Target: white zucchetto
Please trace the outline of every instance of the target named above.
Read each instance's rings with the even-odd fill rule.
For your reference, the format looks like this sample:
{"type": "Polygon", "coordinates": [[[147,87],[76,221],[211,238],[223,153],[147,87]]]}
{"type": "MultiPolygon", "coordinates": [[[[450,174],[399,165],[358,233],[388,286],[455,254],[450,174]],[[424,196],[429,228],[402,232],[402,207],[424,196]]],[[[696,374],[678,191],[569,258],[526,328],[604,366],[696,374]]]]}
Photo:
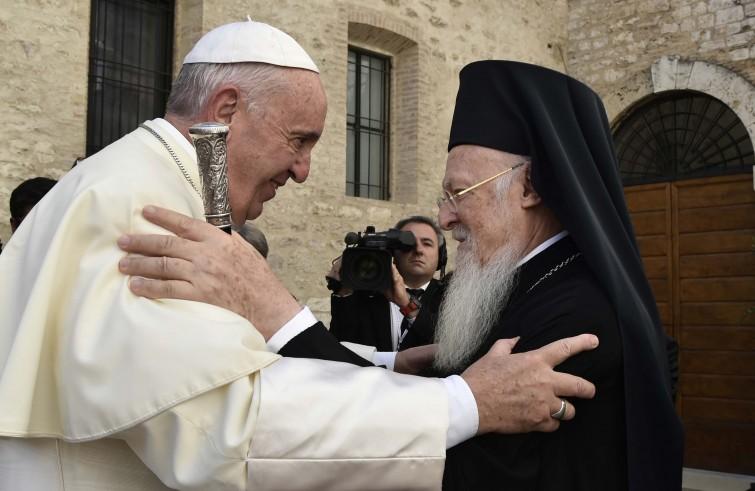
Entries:
{"type": "Polygon", "coordinates": [[[248,21],[238,22],[222,25],[206,33],[194,46],[184,59],[183,64],[204,63],[231,63],[252,62],[265,63],[285,67],[300,68],[319,73],[319,69],[311,58],[301,46],[291,36],[280,30],[267,24],[253,21],[248,17],[248,21]]]}

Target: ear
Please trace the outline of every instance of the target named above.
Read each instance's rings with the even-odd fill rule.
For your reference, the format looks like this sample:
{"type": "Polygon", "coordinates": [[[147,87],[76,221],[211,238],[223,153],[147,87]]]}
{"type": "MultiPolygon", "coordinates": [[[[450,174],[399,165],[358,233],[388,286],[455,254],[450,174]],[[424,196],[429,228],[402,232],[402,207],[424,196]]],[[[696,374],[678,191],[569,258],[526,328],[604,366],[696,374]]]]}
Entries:
{"type": "Polygon", "coordinates": [[[233,85],[225,85],[218,88],[210,98],[207,105],[205,117],[210,121],[228,124],[232,122],[234,116],[242,109],[241,92],[237,86],[233,85]]]}
{"type": "Polygon", "coordinates": [[[522,179],[522,183],[521,205],[523,209],[534,208],[542,203],[542,199],[533,186],[531,179],[531,166],[527,164],[522,179]]]}

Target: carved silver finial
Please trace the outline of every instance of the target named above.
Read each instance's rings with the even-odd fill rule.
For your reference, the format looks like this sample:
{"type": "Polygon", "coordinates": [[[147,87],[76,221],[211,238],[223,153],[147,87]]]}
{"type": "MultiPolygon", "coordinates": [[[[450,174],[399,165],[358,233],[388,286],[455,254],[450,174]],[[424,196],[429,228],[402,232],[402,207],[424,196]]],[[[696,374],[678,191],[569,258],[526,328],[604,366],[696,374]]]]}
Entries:
{"type": "Polygon", "coordinates": [[[228,193],[227,160],[227,148],[226,139],[229,129],[227,125],[217,123],[207,122],[192,126],[189,130],[196,150],[200,179],[201,194],[207,222],[220,228],[229,233],[231,232],[231,211],[228,193]]]}

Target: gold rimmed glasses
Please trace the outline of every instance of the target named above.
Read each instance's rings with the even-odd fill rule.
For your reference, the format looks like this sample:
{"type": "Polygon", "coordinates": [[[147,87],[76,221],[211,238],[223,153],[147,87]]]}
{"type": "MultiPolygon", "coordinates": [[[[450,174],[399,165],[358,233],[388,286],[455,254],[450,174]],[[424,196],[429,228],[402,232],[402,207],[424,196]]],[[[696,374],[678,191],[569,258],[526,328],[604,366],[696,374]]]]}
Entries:
{"type": "Polygon", "coordinates": [[[483,180],[456,193],[452,193],[447,190],[443,190],[443,196],[439,197],[436,202],[439,209],[442,209],[445,205],[449,205],[451,209],[455,214],[458,211],[457,202],[466,194],[487,183],[492,181],[523,165],[528,162],[520,162],[511,167],[504,170],[490,177],[483,180]]]}

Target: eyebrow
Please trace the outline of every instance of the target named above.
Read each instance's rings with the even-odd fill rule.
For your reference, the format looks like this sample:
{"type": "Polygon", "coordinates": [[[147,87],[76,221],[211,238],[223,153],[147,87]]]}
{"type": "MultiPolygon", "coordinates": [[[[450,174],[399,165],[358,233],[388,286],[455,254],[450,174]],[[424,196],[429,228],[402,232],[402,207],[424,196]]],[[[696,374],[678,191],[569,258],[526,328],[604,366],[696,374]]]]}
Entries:
{"type": "Polygon", "coordinates": [[[467,186],[458,184],[458,179],[456,183],[457,184],[453,185],[452,185],[450,181],[443,181],[441,189],[443,190],[447,190],[451,192],[455,192],[453,191],[458,190],[464,189],[469,186],[467,186]]]}
{"type": "Polygon", "coordinates": [[[321,133],[315,132],[314,131],[310,132],[301,132],[295,131],[293,132],[292,133],[292,137],[295,138],[301,138],[309,140],[313,140],[311,139],[317,140],[321,137],[321,133]]]}

